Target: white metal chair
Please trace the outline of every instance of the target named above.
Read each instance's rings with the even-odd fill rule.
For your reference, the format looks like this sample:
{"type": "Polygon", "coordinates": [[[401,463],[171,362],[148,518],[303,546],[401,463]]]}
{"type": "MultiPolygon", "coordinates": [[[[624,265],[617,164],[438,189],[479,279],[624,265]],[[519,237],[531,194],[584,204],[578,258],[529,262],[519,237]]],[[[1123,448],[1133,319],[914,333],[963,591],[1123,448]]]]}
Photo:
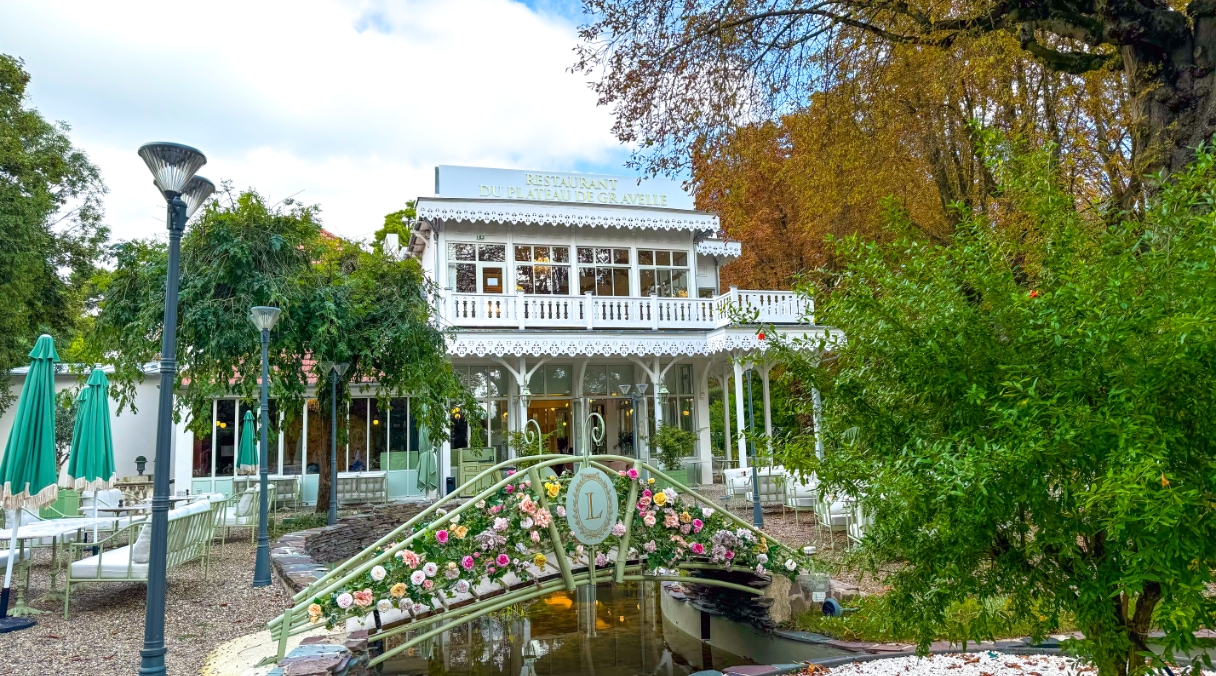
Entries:
{"type": "Polygon", "coordinates": [[[814,510],[818,500],[818,478],[813,472],[807,477],[796,475],[789,475],[785,484],[785,500],[783,504],[783,516],[788,508],[794,511],[796,524],[799,524],[799,512],[804,509],[814,510]]]}

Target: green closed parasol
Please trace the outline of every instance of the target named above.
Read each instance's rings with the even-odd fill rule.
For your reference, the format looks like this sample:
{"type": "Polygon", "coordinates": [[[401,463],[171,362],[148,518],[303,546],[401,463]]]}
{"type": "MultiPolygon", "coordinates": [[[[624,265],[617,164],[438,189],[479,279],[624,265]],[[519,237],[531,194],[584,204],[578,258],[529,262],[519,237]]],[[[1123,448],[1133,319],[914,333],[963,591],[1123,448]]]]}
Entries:
{"type": "Polygon", "coordinates": [[[255,431],[254,414],[252,410],[247,410],[240,433],[240,438],[237,473],[241,475],[252,475],[257,473],[259,459],[255,444],[255,431]]]}
{"type": "Polygon", "coordinates": [[[68,466],[68,475],[73,478],[75,489],[97,491],[111,488],[116,478],[108,389],[108,379],[100,368],[93,370],[77,398],[78,407],[74,427],[68,466]]]}
{"type": "Polygon", "coordinates": [[[10,530],[10,545],[0,603],[0,633],[27,628],[34,623],[27,618],[8,617],[7,609],[11,586],[12,568],[17,550],[17,535],[23,508],[47,506],[56,500],[58,472],[55,449],[55,392],[54,385],[55,367],[58,357],[51,336],[41,335],[29,355],[32,360],[21,393],[16,413],[0,466],[0,500],[5,508],[14,510],[16,523],[6,524],[10,530]]]}
{"type": "MultiPolygon", "coordinates": [[[[93,491],[93,518],[97,519],[99,504],[98,492],[112,487],[116,477],[109,405],[108,380],[103,371],[98,368],[93,370],[77,398],[77,412],[74,426],[68,466],[68,475],[73,478],[75,489],[93,491]]],[[[98,540],[98,526],[95,521],[93,531],[94,541],[98,540]]]]}
{"type": "MultiPolygon", "coordinates": [[[[426,425],[418,425],[418,439],[419,465],[416,480],[416,488],[424,493],[428,493],[438,488],[438,463],[435,449],[429,438],[429,432],[426,425]]],[[[425,419],[426,411],[425,407],[421,407],[420,415],[414,419],[425,419]]]]}

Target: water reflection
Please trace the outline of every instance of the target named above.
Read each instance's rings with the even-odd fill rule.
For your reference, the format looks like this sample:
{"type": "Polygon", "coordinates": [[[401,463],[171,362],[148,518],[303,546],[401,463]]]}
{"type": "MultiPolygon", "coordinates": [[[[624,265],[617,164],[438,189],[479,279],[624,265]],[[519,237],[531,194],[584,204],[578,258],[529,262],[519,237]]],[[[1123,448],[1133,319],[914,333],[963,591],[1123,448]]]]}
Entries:
{"type": "Polygon", "coordinates": [[[602,676],[683,676],[699,670],[745,664],[751,662],[712,647],[677,630],[661,616],[658,583],[587,586],[570,595],[563,591],[541,598],[514,616],[485,617],[458,627],[381,665],[384,676],[564,676],[575,674],[602,676]]]}

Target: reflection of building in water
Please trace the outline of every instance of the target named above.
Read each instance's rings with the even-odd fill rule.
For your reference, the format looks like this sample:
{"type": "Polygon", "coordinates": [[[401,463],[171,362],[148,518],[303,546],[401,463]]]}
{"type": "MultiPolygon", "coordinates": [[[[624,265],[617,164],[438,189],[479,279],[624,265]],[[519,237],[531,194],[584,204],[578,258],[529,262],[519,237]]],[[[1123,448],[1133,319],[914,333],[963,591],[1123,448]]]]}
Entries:
{"type": "Polygon", "coordinates": [[[398,676],[566,676],[576,674],[593,674],[597,676],[683,676],[705,668],[744,664],[747,660],[716,650],[703,649],[703,643],[664,624],[659,607],[657,583],[587,586],[572,594],[558,592],[538,600],[517,616],[485,617],[442,634],[429,644],[384,663],[382,674],[398,676]]]}

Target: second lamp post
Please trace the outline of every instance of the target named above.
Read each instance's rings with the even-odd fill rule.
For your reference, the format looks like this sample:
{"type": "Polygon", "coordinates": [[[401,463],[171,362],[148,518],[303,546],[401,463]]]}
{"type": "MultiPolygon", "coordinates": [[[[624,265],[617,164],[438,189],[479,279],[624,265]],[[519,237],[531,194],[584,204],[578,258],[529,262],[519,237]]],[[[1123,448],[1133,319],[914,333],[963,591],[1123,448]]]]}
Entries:
{"type": "Polygon", "coordinates": [[[268,439],[269,419],[268,398],[269,382],[268,349],[270,331],[277,323],[281,312],[279,308],[263,306],[256,306],[251,309],[250,320],[259,331],[261,340],[262,372],[260,395],[259,504],[258,535],[253,586],[258,588],[272,584],[270,569],[268,521],[268,439]]]}
{"type": "Polygon", "coordinates": [[[337,461],[336,451],[337,447],[337,384],[349,367],[349,363],[341,362],[323,362],[321,366],[323,371],[328,373],[331,387],[331,434],[330,457],[330,483],[329,506],[327,524],[332,526],[336,523],[338,506],[337,461]]]}

